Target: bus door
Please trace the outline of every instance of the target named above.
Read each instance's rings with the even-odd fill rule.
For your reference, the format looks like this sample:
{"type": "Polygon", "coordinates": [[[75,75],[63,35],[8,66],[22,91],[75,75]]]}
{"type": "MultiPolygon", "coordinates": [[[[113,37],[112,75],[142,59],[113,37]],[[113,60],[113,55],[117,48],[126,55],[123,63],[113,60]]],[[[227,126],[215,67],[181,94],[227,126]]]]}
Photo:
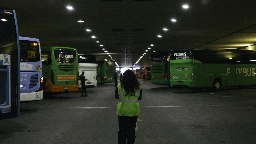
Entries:
{"type": "Polygon", "coordinates": [[[11,68],[10,59],[10,55],[4,54],[0,54],[0,86],[1,84],[0,91],[0,110],[2,114],[5,113],[11,112],[11,98],[10,87],[11,89],[10,82],[10,78],[11,72],[10,74],[11,68]]]}

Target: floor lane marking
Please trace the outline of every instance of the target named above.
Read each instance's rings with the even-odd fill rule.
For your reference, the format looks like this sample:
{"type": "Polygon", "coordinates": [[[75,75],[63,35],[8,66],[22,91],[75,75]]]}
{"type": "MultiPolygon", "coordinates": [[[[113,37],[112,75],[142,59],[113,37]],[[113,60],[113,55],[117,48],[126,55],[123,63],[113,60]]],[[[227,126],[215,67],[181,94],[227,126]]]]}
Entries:
{"type": "Polygon", "coordinates": [[[141,106],[143,107],[156,108],[166,108],[179,107],[185,107],[183,106],[141,106]]]}
{"type": "MultiPolygon", "coordinates": [[[[226,107],[229,105],[195,105],[179,106],[174,106],[176,105],[170,106],[167,105],[163,106],[141,106],[141,108],[177,108],[192,107],[190,106],[195,107],[226,107]]],[[[85,109],[111,109],[115,107],[72,107],[70,108],[85,109]]]]}
{"type": "Polygon", "coordinates": [[[87,109],[108,109],[113,107],[71,107],[74,108],[87,109]]]}

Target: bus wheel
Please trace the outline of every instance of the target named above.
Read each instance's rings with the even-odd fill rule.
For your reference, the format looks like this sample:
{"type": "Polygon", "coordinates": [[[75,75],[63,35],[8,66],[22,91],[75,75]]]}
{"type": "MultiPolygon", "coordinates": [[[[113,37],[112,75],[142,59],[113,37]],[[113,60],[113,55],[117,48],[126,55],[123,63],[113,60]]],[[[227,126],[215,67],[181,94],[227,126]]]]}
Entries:
{"type": "Polygon", "coordinates": [[[213,86],[214,90],[218,90],[221,89],[221,80],[219,79],[215,79],[213,83],[213,86]]]}

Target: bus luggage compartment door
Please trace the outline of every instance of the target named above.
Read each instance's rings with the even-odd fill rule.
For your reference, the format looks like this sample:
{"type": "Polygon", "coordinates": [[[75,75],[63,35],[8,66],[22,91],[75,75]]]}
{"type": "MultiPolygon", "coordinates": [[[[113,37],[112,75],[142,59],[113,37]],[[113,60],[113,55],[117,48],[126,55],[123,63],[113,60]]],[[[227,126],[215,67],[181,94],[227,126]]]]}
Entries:
{"type": "Polygon", "coordinates": [[[11,103],[11,98],[10,81],[11,81],[10,78],[11,73],[10,72],[11,70],[9,62],[5,60],[6,55],[2,54],[0,54],[0,113],[7,113],[11,111],[11,106],[10,101],[11,103]]]}

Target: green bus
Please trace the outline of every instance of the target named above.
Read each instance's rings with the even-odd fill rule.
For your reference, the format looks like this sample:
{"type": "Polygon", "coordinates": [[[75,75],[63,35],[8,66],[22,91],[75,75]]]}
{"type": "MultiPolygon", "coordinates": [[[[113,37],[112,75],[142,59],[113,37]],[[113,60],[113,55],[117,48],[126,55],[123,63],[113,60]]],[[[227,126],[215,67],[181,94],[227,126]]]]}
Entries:
{"type": "Polygon", "coordinates": [[[42,47],[42,67],[43,83],[41,89],[43,89],[45,93],[46,92],[73,92],[78,91],[79,86],[78,85],[78,54],[76,49],[75,48],[65,47],[53,46],[55,47],[43,46],[42,47]]]}
{"type": "Polygon", "coordinates": [[[152,84],[169,85],[170,81],[169,76],[170,66],[169,62],[170,58],[170,51],[156,51],[151,54],[151,82],[152,84]]]}
{"type": "Polygon", "coordinates": [[[98,64],[97,71],[97,80],[98,84],[109,83],[113,83],[114,81],[114,76],[116,71],[115,62],[116,61],[104,60],[98,60],[97,63],[98,64]]]}
{"type": "Polygon", "coordinates": [[[256,85],[256,52],[252,50],[231,49],[229,50],[197,50],[194,49],[190,50],[175,50],[171,51],[170,62],[170,87],[186,87],[194,89],[199,88],[207,88],[220,89],[223,87],[253,86],[256,85]]]}

